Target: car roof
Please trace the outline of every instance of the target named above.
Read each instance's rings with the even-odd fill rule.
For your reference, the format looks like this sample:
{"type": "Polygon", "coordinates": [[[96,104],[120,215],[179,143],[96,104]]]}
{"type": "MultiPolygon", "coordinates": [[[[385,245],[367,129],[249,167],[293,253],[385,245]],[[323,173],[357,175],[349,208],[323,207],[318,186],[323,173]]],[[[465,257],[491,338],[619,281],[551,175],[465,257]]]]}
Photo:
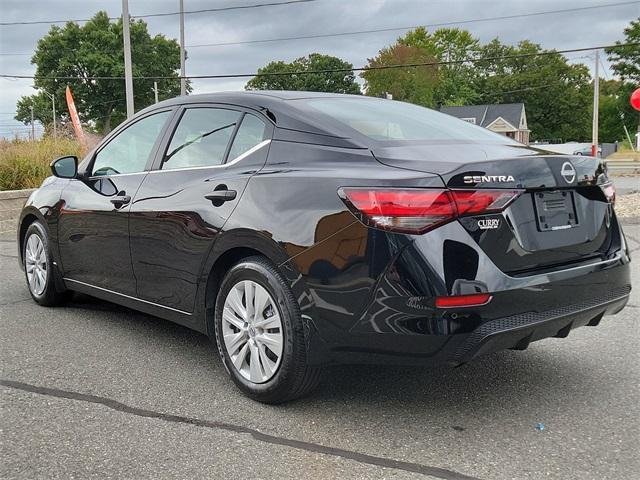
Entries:
{"type": "Polygon", "coordinates": [[[326,118],[303,109],[293,100],[312,98],[363,98],[363,96],[320,92],[294,91],[267,91],[242,91],[209,93],[175,97],[150,106],[138,113],[136,117],[162,108],[193,104],[212,103],[220,105],[238,106],[248,108],[262,113],[274,123],[277,129],[295,131],[339,139],[346,141],[345,145],[356,146],[363,149],[362,139],[356,141],[334,122],[328,122],[326,118]]]}
{"type": "Polygon", "coordinates": [[[241,100],[249,102],[256,101],[285,100],[293,100],[307,98],[322,98],[361,97],[360,95],[353,95],[334,93],[302,91],[266,90],[261,90],[257,91],[232,91],[196,94],[192,95],[176,97],[161,103],[217,102],[223,100],[241,100]]]}
{"type": "Polygon", "coordinates": [[[244,106],[251,108],[276,110],[296,107],[288,102],[294,100],[317,98],[349,98],[351,97],[362,98],[362,95],[353,95],[318,92],[296,91],[276,91],[266,90],[264,91],[238,91],[207,93],[175,97],[152,105],[149,109],[159,108],[176,105],[185,105],[197,103],[213,103],[230,104],[244,106]]]}

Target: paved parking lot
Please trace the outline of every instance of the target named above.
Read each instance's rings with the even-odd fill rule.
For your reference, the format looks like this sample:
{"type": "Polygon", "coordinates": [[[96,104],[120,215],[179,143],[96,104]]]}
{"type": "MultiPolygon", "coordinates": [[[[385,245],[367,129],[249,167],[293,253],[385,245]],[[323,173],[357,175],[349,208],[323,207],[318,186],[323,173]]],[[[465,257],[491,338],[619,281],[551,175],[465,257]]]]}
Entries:
{"type": "MultiPolygon", "coordinates": [[[[171,323],[87,297],[78,296],[68,308],[45,309],[31,301],[18,266],[12,235],[0,237],[0,350],[2,365],[0,388],[0,478],[331,478],[632,479],[640,473],[640,349],[640,295],[636,286],[630,306],[619,315],[606,318],[598,328],[579,328],[565,340],[551,339],[531,345],[528,351],[499,353],[458,369],[343,367],[331,369],[318,392],[309,398],[279,407],[264,406],[242,397],[227,377],[208,338],[171,323]]],[[[640,224],[626,227],[633,250],[640,249],[640,224]]],[[[638,285],[640,266],[636,258],[633,281],[638,285]]]]}

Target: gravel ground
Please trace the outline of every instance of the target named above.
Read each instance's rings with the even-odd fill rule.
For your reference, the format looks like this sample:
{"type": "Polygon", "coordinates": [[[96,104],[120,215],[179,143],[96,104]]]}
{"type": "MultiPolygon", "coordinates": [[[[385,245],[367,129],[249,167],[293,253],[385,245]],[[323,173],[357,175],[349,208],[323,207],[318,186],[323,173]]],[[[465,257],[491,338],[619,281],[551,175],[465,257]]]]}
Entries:
{"type": "Polygon", "coordinates": [[[617,196],[615,208],[616,215],[624,221],[626,219],[634,219],[636,224],[640,218],[640,193],[634,193],[617,196]]]}
{"type": "MultiPolygon", "coordinates": [[[[390,479],[437,478],[449,480],[506,479],[621,480],[637,478],[640,471],[640,354],[638,349],[640,296],[635,288],[627,308],[594,328],[582,327],[563,339],[546,339],[521,352],[507,351],[485,357],[458,369],[441,368],[339,367],[330,370],[319,391],[309,398],[278,407],[263,406],[242,396],[228,378],[208,338],[171,323],[79,294],[67,308],[40,308],[30,298],[18,266],[13,236],[0,237],[0,479],[163,479],[167,478],[390,479]]],[[[632,251],[640,250],[640,225],[624,226],[632,251]]],[[[640,264],[632,263],[633,282],[637,286],[640,264]]]]}

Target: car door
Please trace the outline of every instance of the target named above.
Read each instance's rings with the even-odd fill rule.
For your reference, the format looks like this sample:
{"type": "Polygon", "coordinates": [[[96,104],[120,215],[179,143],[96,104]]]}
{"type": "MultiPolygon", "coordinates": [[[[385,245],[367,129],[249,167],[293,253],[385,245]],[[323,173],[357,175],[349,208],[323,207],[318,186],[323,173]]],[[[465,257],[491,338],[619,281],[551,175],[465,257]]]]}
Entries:
{"type": "Polygon", "coordinates": [[[120,129],[97,149],[78,179],[71,180],[63,192],[58,227],[60,254],[65,281],[85,284],[128,295],[136,295],[136,285],[132,267],[129,243],[129,213],[131,201],[151,167],[154,151],[160,143],[162,129],[167,127],[173,111],[169,109],[147,115],[120,129]]]}
{"type": "Polygon", "coordinates": [[[139,298],[187,313],[192,313],[203,264],[216,238],[237,204],[250,177],[265,164],[273,126],[258,114],[227,106],[192,105],[182,109],[174,121],[175,127],[162,146],[153,169],[144,180],[132,203],[130,217],[131,251],[139,298]]]}

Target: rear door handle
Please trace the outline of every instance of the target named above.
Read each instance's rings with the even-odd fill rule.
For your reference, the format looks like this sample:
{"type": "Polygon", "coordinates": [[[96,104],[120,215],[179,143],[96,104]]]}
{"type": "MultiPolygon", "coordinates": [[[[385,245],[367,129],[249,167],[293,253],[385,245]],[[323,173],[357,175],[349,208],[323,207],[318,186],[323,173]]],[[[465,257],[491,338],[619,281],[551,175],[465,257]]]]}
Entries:
{"type": "Polygon", "coordinates": [[[131,202],[131,197],[128,195],[120,195],[110,199],[110,201],[116,208],[120,208],[125,205],[126,205],[131,202]]]}
{"type": "Polygon", "coordinates": [[[205,198],[214,202],[224,202],[234,200],[238,193],[234,190],[216,190],[206,195],[205,194],[205,198]]]}

